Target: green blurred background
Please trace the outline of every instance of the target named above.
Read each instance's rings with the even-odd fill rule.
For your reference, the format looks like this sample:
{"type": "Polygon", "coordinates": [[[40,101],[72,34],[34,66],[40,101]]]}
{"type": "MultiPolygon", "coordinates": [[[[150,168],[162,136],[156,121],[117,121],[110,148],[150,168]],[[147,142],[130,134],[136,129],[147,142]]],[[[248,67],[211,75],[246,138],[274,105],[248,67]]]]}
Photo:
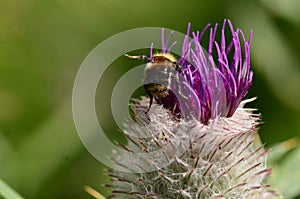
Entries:
{"type": "MultiPolygon", "coordinates": [[[[264,123],[260,125],[260,135],[263,142],[268,147],[300,135],[300,64],[299,60],[300,50],[300,0],[265,0],[243,1],[236,0],[188,1],[140,1],[136,0],[120,1],[88,0],[84,1],[74,0],[0,0],[0,178],[26,198],[40,199],[61,198],[76,198],[85,199],[92,198],[83,189],[84,185],[90,185],[107,196],[108,191],[101,185],[108,181],[104,174],[104,167],[88,153],[79,139],[73,123],[71,105],[72,87],[76,73],[85,57],[94,47],[107,38],[122,31],[139,27],[164,27],[185,33],[188,21],[192,23],[192,30],[200,30],[208,23],[222,23],[224,18],[230,18],[235,27],[241,28],[248,38],[249,29],[253,29],[252,55],[252,68],[255,73],[253,85],[247,97],[259,96],[257,100],[251,103],[251,107],[259,108],[264,123]]],[[[119,134],[110,112],[110,96],[114,85],[120,76],[132,67],[132,62],[120,57],[106,72],[105,78],[100,80],[97,97],[99,120],[111,139],[118,139],[119,134]]],[[[298,198],[296,193],[289,198],[298,198]]]]}

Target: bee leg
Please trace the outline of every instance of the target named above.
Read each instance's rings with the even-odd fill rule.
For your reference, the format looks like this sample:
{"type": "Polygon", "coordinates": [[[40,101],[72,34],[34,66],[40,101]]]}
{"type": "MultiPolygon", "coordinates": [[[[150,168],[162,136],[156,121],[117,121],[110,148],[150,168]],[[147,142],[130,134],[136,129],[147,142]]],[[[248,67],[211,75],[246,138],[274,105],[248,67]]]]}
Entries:
{"type": "Polygon", "coordinates": [[[150,59],[149,57],[145,55],[141,55],[133,56],[126,54],[123,55],[131,59],[137,59],[142,60],[151,61],[151,57],[150,59]]]}
{"type": "Polygon", "coordinates": [[[182,90],[181,91],[181,86],[182,85],[178,84],[178,94],[186,100],[190,99],[181,92],[182,90]]]}
{"type": "Polygon", "coordinates": [[[182,93],[182,89],[181,84],[182,86],[182,80],[180,79],[180,75],[179,77],[177,73],[177,77],[176,75],[174,78],[176,82],[177,86],[178,90],[177,88],[177,93],[186,100],[190,99],[182,93]]]}
{"type": "Polygon", "coordinates": [[[149,95],[150,99],[149,106],[146,112],[147,113],[148,113],[151,107],[153,100],[153,96],[151,95],[149,95]]]}

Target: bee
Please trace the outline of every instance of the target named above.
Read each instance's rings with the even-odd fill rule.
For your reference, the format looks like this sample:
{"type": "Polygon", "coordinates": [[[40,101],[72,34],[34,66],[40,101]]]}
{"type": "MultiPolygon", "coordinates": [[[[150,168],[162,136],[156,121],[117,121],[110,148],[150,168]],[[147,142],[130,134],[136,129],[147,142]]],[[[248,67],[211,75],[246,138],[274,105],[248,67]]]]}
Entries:
{"type": "MultiPolygon", "coordinates": [[[[149,58],[148,56],[144,55],[130,56],[132,55],[125,54],[125,56],[129,58],[134,59],[144,60],[148,62],[146,65],[144,75],[144,80],[143,82],[145,91],[149,95],[150,99],[149,106],[147,112],[149,111],[153,102],[153,98],[159,99],[164,98],[169,95],[170,90],[172,81],[175,80],[178,82],[178,75],[175,75],[182,72],[182,67],[177,61],[177,60],[172,54],[168,53],[158,53],[149,58]]],[[[181,88],[179,84],[179,89],[181,88]]]]}

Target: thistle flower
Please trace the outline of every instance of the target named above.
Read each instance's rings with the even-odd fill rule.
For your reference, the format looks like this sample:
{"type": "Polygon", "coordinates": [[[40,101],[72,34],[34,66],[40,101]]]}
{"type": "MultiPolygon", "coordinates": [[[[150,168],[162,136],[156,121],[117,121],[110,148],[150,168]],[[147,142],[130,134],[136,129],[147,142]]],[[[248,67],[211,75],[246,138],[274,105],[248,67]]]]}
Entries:
{"type": "MultiPolygon", "coordinates": [[[[190,30],[189,24],[187,34],[183,43],[181,56],[178,62],[182,66],[181,77],[181,93],[172,92],[164,98],[156,99],[157,103],[146,114],[149,99],[143,98],[131,106],[135,115],[135,119],[128,123],[124,133],[129,142],[127,146],[120,144],[121,147],[137,158],[131,159],[126,153],[117,155],[114,160],[117,166],[125,169],[129,172],[120,171],[123,169],[113,169],[109,174],[113,182],[107,186],[113,188],[111,197],[120,198],[209,198],[274,198],[278,197],[275,191],[268,190],[268,186],[262,182],[272,171],[266,167],[265,162],[268,152],[259,144],[255,142],[257,131],[256,127],[259,120],[259,115],[253,113],[253,109],[248,109],[243,107],[248,100],[242,101],[252,83],[252,73],[250,69],[250,45],[252,34],[247,42],[241,29],[234,30],[230,20],[224,20],[221,32],[220,42],[216,41],[218,25],[210,28],[209,43],[206,55],[201,46],[202,37],[211,25],[206,26],[202,32],[192,32],[192,40],[189,42],[190,30]],[[230,42],[225,41],[225,27],[229,27],[231,38],[230,42]],[[139,156],[142,152],[145,156],[139,156]]],[[[164,42],[164,30],[162,30],[162,53],[168,53],[175,44],[168,46],[172,33],[164,42]]],[[[174,83],[171,91],[178,90],[178,83],[174,83]]],[[[149,55],[152,56],[152,47],[149,55]]]]}

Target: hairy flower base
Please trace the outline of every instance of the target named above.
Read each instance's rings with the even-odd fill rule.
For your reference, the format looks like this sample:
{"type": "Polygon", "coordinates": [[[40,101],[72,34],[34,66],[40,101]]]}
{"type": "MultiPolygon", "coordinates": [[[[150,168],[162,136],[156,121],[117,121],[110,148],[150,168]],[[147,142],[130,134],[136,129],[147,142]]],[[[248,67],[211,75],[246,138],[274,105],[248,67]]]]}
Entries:
{"type": "Polygon", "coordinates": [[[239,199],[244,198],[248,199],[277,198],[277,193],[268,189],[268,185],[263,184],[263,180],[272,172],[265,165],[267,153],[262,146],[255,141],[257,131],[256,127],[259,117],[251,112],[252,110],[241,107],[239,107],[231,118],[219,117],[210,121],[208,125],[204,125],[196,120],[185,121],[179,120],[167,110],[158,105],[153,105],[147,116],[144,112],[147,108],[148,102],[145,100],[140,100],[138,105],[133,106],[133,110],[138,118],[128,123],[128,129],[124,133],[128,138],[129,141],[128,146],[120,145],[124,149],[133,154],[142,152],[148,154],[157,151],[153,155],[149,155],[147,161],[140,159],[133,161],[128,160],[126,155],[119,154],[115,161],[117,165],[131,170],[132,172],[124,172],[117,170],[112,170],[109,175],[112,179],[112,183],[106,186],[113,188],[111,197],[120,198],[188,198],[192,199],[219,198],[234,198],[239,199]],[[145,172],[133,172],[137,167],[144,169],[145,172]],[[163,148],[168,145],[173,146],[174,151],[163,148]],[[157,169],[146,172],[150,165],[157,169]],[[162,167],[157,165],[161,165],[160,161],[169,163],[162,167]]]}

